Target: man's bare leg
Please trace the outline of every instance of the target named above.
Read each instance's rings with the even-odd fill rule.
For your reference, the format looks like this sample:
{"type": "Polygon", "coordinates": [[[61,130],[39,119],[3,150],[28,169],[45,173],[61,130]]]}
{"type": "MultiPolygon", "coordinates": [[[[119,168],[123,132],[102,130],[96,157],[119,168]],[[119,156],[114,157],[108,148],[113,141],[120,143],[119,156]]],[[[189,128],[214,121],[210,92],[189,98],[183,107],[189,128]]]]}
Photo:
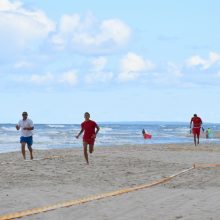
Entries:
{"type": "Polygon", "coordinates": [[[25,147],[26,143],[22,142],[21,145],[21,150],[23,157],[24,161],[26,158],[25,151],[25,147]]]}
{"type": "Polygon", "coordinates": [[[33,151],[32,147],[28,145],[28,148],[30,152],[30,159],[33,160],[33,151]]]}
{"type": "Polygon", "coordinates": [[[89,144],[89,153],[92,154],[94,150],[94,144],[89,144]]]}
{"type": "Polygon", "coordinates": [[[199,136],[197,134],[197,144],[199,144],[199,136]]]}
{"type": "Polygon", "coordinates": [[[87,143],[85,142],[83,142],[84,152],[84,156],[87,163],[88,165],[89,163],[87,150],[87,143]]]}
{"type": "Polygon", "coordinates": [[[194,135],[194,143],[196,147],[196,135],[194,135]]]}

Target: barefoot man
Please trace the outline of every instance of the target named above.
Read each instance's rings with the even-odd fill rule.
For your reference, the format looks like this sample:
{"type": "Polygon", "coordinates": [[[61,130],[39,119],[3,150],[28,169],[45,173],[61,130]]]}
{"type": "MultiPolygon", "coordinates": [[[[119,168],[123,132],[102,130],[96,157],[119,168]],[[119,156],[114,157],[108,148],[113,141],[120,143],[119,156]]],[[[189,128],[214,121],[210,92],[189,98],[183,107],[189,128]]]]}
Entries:
{"type": "Polygon", "coordinates": [[[34,130],[34,126],[32,120],[28,118],[28,114],[27,112],[23,112],[22,115],[23,119],[20,120],[16,126],[17,131],[18,130],[21,129],[21,135],[20,139],[21,147],[21,151],[24,159],[26,159],[25,150],[25,146],[27,143],[28,148],[30,152],[30,159],[33,159],[33,153],[32,147],[33,141],[32,134],[33,136],[32,130],[34,130]]]}
{"type": "Polygon", "coordinates": [[[84,132],[83,136],[83,140],[84,156],[87,163],[88,165],[89,163],[87,149],[88,144],[89,146],[89,151],[91,154],[94,150],[94,144],[96,136],[98,133],[100,128],[99,127],[96,123],[95,121],[90,120],[90,115],[87,111],[84,115],[85,120],[81,125],[81,129],[79,133],[76,137],[78,139],[80,135],[84,132]]]}
{"type": "Polygon", "coordinates": [[[194,143],[196,147],[196,144],[199,144],[200,130],[201,130],[202,122],[201,118],[196,115],[198,114],[193,114],[195,115],[191,118],[190,125],[190,130],[192,126],[192,131],[192,132],[194,136],[194,143]],[[196,136],[197,138],[197,143],[196,140],[196,136]],[[192,123],[193,124],[193,128],[192,125],[192,123]]]}

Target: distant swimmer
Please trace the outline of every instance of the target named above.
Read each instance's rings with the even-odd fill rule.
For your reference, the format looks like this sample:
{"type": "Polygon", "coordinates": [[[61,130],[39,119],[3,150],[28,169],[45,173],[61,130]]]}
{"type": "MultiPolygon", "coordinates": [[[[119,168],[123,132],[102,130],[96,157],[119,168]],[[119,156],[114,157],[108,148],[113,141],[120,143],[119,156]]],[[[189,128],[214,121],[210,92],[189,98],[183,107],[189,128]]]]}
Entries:
{"type": "Polygon", "coordinates": [[[21,135],[20,139],[21,147],[21,151],[24,159],[26,159],[25,150],[25,146],[27,143],[27,146],[30,152],[30,159],[33,159],[33,151],[32,147],[33,141],[33,137],[32,139],[33,134],[32,130],[34,130],[34,126],[32,120],[28,118],[28,114],[27,112],[23,112],[22,114],[22,118],[24,118],[20,120],[16,126],[16,129],[19,130],[21,129],[21,135]]]}
{"type": "Polygon", "coordinates": [[[87,149],[88,144],[89,146],[89,151],[91,154],[94,150],[94,145],[96,136],[98,133],[100,129],[96,122],[91,120],[90,119],[90,115],[87,111],[84,115],[85,120],[81,125],[81,129],[77,136],[75,137],[78,139],[80,135],[84,132],[83,136],[83,140],[84,156],[86,160],[87,164],[89,164],[87,149]]]}
{"type": "Polygon", "coordinates": [[[206,131],[206,138],[208,139],[212,137],[212,131],[209,127],[206,131]]]}
{"type": "Polygon", "coordinates": [[[192,127],[192,132],[194,137],[194,141],[195,147],[198,143],[199,144],[200,131],[201,129],[202,124],[202,120],[201,118],[196,115],[198,114],[193,114],[195,115],[191,118],[190,125],[190,130],[192,127]],[[197,141],[196,143],[196,139],[197,137],[197,141]]]}
{"type": "Polygon", "coordinates": [[[144,139],[151,139],[152,137],[152,135],[146,132],[144,128],[142,131],[142,132],[144,139]]]}

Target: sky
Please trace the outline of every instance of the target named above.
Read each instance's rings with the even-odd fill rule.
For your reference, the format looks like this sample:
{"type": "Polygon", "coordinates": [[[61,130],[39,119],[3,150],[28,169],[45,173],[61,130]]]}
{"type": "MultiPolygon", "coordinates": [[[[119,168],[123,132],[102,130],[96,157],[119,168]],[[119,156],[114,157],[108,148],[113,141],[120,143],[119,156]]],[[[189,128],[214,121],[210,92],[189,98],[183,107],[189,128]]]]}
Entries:
{"type": "Polygon", "coordinates": [[[92,119],[98,122],[160,121],[183,122],[189,122],[193,114],[197,113],[204,122],[220,123],[220,31],[219,27],[220,15],[220,1],[216,0],[209,1],[189,0],[180,1],[170,0],[103,1],[97,0],[68,1],[40,0],[0,0],[0,98],[1,102],[0,115],[0,123],[17,123],[23,111],[27,111],[34,123],[65,123],[76,124],[83,121],[84,112],[90,112],[92,119]]]}

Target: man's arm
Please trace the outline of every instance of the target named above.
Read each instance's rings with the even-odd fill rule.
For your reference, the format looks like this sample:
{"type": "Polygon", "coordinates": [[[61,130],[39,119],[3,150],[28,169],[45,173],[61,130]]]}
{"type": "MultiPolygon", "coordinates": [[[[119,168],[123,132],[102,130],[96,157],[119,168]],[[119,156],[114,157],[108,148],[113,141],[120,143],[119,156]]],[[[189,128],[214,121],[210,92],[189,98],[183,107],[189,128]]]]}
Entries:
{"type": "Polygon", "coordinates": [[[100,128],[97,124],[96,126],[96,130],[95,134],[97,135],[100,129],[100,128]]]}
{"type": "Polygon", "coordinates": [[[23,128],[23,130],[34,130],[34,127],[25,127],[27,128],[23,128]]]}
{"type": "Polygon", "coordinates": [[[203,133],[205,130],[203,127],[203,123],[201,118],[201,124],[200,125],[202,129],[203,133]]]}
{"type": "Polygon", "coordinates": [[[192,125],[192,120],[191,118],[190,125],[190,129],[192,125]]]}
{"type": "Polygon", "coordinates": [[[78,139],[81,134],[83,133],[84,129],[81,129],[79,133],[77,134],[79,135],[74,136],[78,139]]]}
{"type": "Polygon", "coordinates": [[[100,127],[96,124],[95,128],[96,128],[95,134],[92,135],[92,138],[96,138],[96,136],[98,133],[100,129],[100,127]]]}

